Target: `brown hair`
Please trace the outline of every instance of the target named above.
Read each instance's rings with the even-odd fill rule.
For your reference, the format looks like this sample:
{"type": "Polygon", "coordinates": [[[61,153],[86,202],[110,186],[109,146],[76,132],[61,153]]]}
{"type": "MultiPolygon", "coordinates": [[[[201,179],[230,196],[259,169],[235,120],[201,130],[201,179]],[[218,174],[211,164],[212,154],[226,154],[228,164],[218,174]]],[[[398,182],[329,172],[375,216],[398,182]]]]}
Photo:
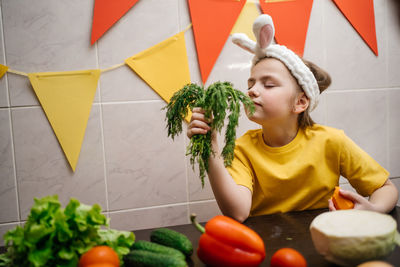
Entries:
{"type": "MultiPolygon", "coordinates": [[[[310,69],[314,76],[317,82],[319,89],[320,93],[321,93],[328,88],[331,83],[331,78],[329,74],[324,70],[315,64],[307,60],[303,59],[302,59],[306,66],[310,69]]],[[[308,108],[298,116],[298,124],[300,128],[305,128],[308,126],[312,126],[315,122],[311,119],[309,108],[308,108]]]]}

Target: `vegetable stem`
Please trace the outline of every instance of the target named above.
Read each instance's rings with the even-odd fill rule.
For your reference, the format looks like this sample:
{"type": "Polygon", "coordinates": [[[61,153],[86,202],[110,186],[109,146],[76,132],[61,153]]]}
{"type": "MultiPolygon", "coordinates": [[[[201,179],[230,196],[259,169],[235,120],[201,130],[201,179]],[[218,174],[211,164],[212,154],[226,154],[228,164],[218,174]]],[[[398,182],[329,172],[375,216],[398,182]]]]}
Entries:
{"type": "Polygon", "coordinates": [[[190,217],[192,223],[201,233],[205,233],[205,228],[196,221],[196,216],[198,216],[194,213],[192,213],[190,217]]]}

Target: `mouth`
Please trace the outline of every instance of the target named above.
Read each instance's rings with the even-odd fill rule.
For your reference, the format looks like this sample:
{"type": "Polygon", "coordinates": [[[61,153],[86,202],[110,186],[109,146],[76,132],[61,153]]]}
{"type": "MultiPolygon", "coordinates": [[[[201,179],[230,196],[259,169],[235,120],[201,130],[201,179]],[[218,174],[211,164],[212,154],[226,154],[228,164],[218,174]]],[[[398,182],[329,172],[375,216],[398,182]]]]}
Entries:
{"type": "Polygon", "coordinates": [[[254,105],[257,106],[262,106],[260,103],[256,102],[253,101],[254,105]]]}

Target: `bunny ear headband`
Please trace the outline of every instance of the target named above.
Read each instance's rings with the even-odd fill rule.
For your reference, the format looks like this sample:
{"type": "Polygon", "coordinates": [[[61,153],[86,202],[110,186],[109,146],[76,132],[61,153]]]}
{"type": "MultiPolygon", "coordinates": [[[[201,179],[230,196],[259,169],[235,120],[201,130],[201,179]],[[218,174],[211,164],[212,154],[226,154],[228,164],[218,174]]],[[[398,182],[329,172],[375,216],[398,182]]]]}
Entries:
{"type": "Polygon", "coordinates": [[[310,101],[310,112],[317,106],[319,94],[320,94],[317,82],[312,72],[294,52],[282,45],[272,44],[275,31],[272,19],[269,15],[263,14],[256,19],[253,24],[253,31],[257,39],[257,43],[248,38],[244,33],[235,33],[232,37],[232,42],[244,49],[255,55],[253,59],[253,66],[260,60],[266,57],[271,57],[280,60],[290,71],[296,79],[310,101]]]}

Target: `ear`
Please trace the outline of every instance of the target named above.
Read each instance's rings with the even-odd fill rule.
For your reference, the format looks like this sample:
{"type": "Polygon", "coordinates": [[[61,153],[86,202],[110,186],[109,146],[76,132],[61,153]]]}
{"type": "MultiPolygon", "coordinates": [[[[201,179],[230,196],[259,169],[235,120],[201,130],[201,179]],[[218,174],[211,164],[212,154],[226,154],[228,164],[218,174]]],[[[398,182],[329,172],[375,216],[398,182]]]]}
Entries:
{"type": "Polygon", "coordinates": [[[273,37],[273,29],[271,25],[267,24],[268,25],[264,25],[260,30],[259,45],[261,49],[263,49],[267,47],[271,44],[273,37]]]}
{"type": "Polygon", "coordinates": [[[246,34],[240,33],[235,33],[233,34],[231,39],[233,43],[239,46],[244,49],[253,54],[255,53],[256,45],[256,43],[249,38],[248,38],[246,34]]]}
{"type": "Polygon", "coordinates": [[[269,15],[265,14],[264,14],[262,15],[261,15],[254,21],[253,26],[253,31],[255,35],[257,40],[257,44],[259,48],[264,49],[268,47],[271,44],[274,37],[274,27],[272,19],[269,15]]]}
{"type": "Polygon", "coordinates": [[[296,114],[299,114],[305,111],[309,106],[310,102],[308,98],[304,92],[300,92],[296,97],[295,103],[293,108],[293,112],[296,114]]]}

